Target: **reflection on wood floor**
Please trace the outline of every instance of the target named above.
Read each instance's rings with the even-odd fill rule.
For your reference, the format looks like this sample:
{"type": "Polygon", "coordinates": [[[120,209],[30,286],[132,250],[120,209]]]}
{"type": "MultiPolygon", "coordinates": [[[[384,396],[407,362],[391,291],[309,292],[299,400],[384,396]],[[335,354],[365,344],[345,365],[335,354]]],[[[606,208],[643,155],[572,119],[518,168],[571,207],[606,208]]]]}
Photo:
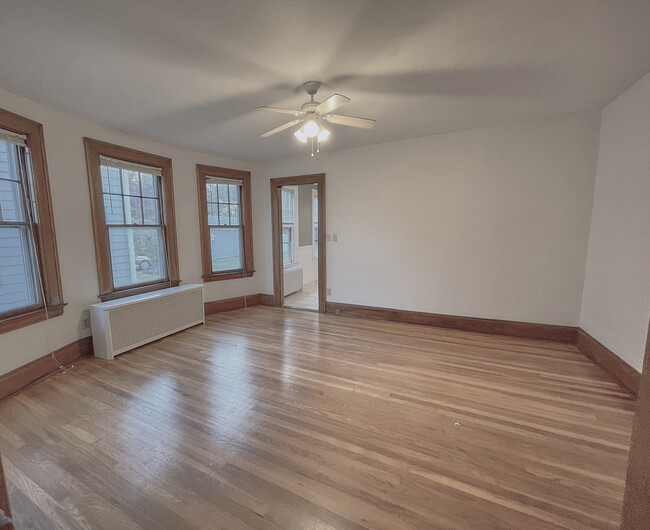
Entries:
{"type": "Polygon", "coordinates": [[[318,282],[317,280],[304,285],[302,292],[297,292],[287,296],[284,299],[284,306],[296,309],[306,309],[318,311],[318,282]]]}
{"type": "Polygon", "coordinates": [[[170,529],[241,528],[440,528],[593,529],[618,527],[634,407],[633,399],[602,370],[569,345],[343,317],[277,308],[254,307],[210,316],[208,322],[107,361],[87,357],[66,373],[57,373],[0,404],[0,441],[16,528],[170,529]]]}

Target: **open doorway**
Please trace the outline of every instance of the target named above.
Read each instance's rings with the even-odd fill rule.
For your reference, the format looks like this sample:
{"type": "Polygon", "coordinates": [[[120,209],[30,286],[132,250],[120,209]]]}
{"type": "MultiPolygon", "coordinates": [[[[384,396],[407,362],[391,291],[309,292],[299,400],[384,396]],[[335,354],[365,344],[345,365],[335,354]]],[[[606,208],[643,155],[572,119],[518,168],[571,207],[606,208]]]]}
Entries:
{"type": "Polygon", "coordinates": [[[325,174],[299,176],[271,179],[274,285],[274,305],[322,312],[326,311],[325,245],[324,237],[319,237],[325,230],[325,174]]]}

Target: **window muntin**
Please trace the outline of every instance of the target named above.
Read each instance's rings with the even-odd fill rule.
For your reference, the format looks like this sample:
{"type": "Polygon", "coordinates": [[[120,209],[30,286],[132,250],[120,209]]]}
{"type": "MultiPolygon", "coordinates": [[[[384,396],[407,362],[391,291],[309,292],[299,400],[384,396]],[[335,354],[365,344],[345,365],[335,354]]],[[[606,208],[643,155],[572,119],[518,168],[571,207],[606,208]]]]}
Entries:
{"type": "Polygon", "coordinates": [[[295,195],[294,190],[286,188],[282,188],[281,192],[282,214],[282,239],[283,263],[287,264],[295,261],[294,245],[295,223],[295,195]]]}
{"type": "Polygon", "coordinates": [[[24,142],[16,135],[1,134],[0,140],[0,315],[23,310],[35,309],[43,306],[37,256],[37,245],[34,232],[38,218],[34,196],[31,162],[31,155],[24,142]]]}
{"type": "Polygon", "coordinates": [[[162,178],[160,168],[148,168],[100,156],[100,164],[105,222],[108,232],[108,242],[113,284],[116,289],[139,285],[166,281],[168,277],[163,220],[164,216],[162,199],[162,178]]]}
{"type": "Polygon", "coordinates": [[[242,270],[244,266],[243,253],[242,181],[228,180],[208,176],[205,183],[207,210],[207,220],[210,237],[210,260],[212,273],[220,273],[242,270]]]}

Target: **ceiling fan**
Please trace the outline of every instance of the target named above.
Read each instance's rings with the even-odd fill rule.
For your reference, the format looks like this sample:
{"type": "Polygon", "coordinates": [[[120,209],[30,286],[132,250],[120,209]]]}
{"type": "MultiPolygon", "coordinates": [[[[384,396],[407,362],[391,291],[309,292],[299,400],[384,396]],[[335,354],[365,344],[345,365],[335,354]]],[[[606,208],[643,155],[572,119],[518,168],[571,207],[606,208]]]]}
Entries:
{"type": "Polygon", "coordinates": [[[300,110],[295,110],[264,106],[257,107],[256,109],[279,113],[293,115],[296,119],[261,134],[260,137],[267,137],[301,123],[304,124],[294,132],[294,136],[304,144],[311,143],[311,156],[314,156],[314,151],[318,154],[320,142],[325,141],[330,135],[330,131],[323,126],[323,122],[369,129],[373,129],[376,120],[335,114],[330,113],[351,100],[341,94],[335,94],[321,103],[314,100],[315,95],[320,87],[321,83],[317,81],[308,81],[302,85],[311,99],[302,105],[300,110]]]}

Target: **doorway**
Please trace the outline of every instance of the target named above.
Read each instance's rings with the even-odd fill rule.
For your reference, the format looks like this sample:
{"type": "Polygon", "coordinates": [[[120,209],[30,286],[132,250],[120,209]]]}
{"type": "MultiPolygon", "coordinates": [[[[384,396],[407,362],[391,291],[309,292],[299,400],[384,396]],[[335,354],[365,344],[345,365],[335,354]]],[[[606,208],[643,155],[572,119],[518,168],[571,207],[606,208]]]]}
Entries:
{"type": "Polygon", "coordinates": [[[299,309],[326,312],[326,280],[325,201],[325,173],[271,179],[271,200],[274,294],[274,306],[283,306],[299,309]]]}

